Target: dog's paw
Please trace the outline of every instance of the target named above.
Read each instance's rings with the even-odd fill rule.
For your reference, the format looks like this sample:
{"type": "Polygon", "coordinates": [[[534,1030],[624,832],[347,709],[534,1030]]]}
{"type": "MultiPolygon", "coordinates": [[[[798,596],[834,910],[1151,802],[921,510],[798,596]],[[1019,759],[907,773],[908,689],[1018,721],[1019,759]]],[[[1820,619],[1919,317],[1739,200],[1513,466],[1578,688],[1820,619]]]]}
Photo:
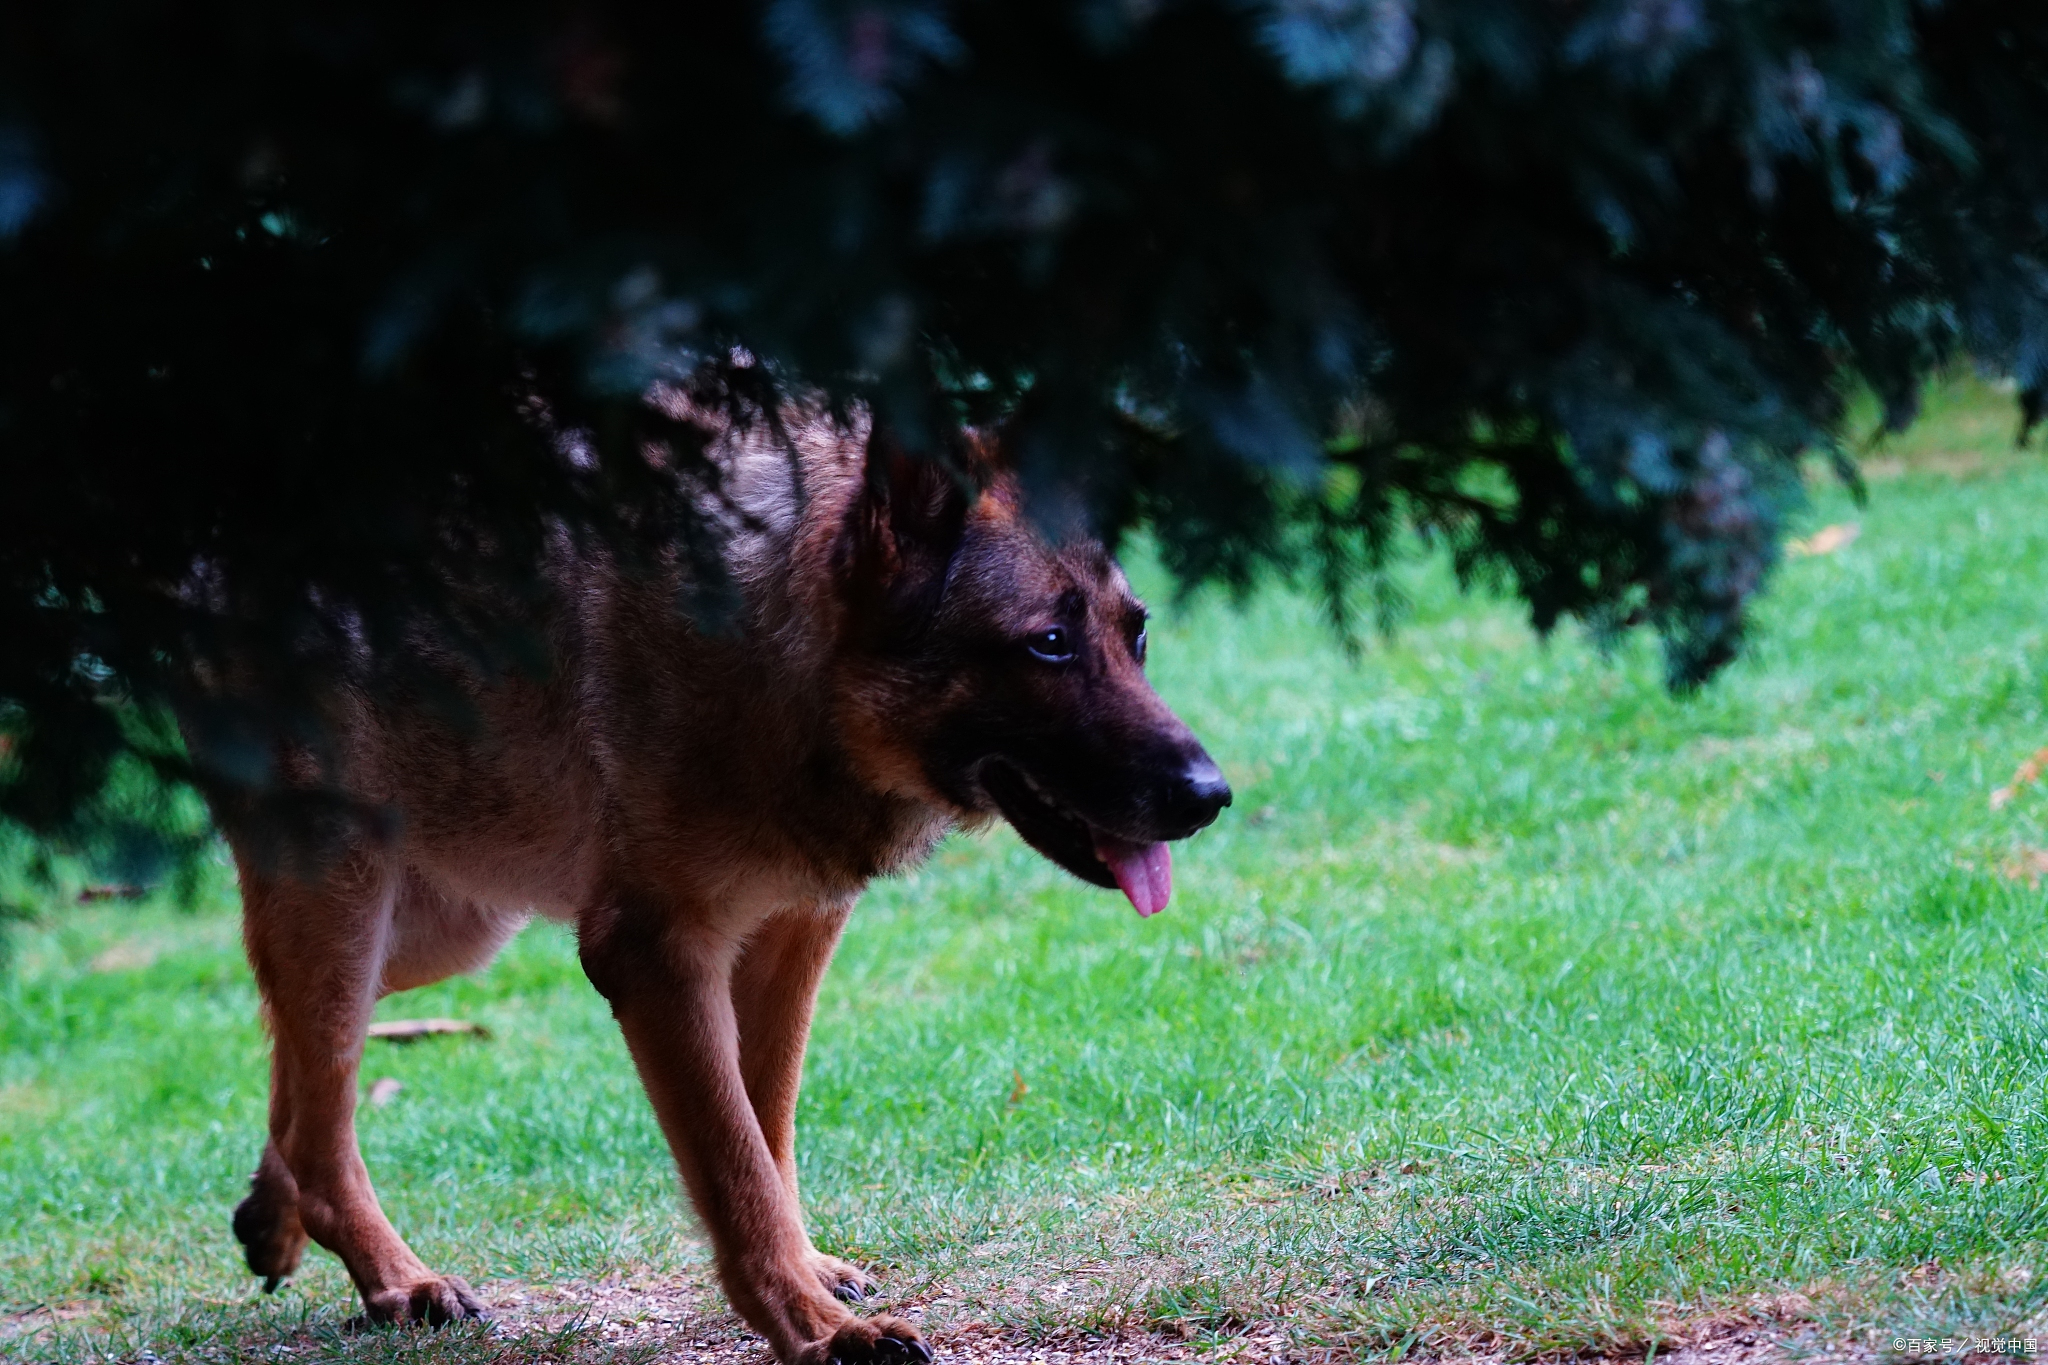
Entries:
{"type": "Polygon", "coordinates": [[[879,1288],[877,1282],[862,1269],[842,1259],[816,1252],[813,1259],[814,1272],[827,1291],[842,1302],[855,1303],[862,1302],[879,1288]]]}
{"type": "Polygon", "coordinates": [[[916,1327],[906,1320],[892,1316],[877,1316],[865,1319],[855,1318],[846,1322],[828,1339],[810,1343],[797,1358],[797,1365],[928,1365],[933,1359],[933,1353],[916,1327]]]}
{"type": "Polygon", "coordinates": [[[249,1270],[265,1279],[264,1292],[274,1292],[281,1280],[296,1272],[308,1240],[295,1203],[282,1198],[258,1175],[252,1182],[251,1192],[235,1209],[231,1224],[234,1235],[242,1243],[249,1270]]]}
{"type": "Polygon", "coordinates": [[[369,1322],[377,1324],[422,1324],[435,1327],[462,1320],[487,1320],[490,1315],[464,1280],[445,1275],[364,1295],[365,1314],[369,1322]]]}

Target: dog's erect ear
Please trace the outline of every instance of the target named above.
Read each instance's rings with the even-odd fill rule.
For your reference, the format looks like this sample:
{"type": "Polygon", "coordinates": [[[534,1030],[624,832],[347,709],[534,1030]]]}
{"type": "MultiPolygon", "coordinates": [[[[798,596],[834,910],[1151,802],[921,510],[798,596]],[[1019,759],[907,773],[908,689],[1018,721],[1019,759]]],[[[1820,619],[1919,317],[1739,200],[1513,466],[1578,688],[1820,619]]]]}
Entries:
{"type": "Polygon", "coordinates": [[[864,486],[849,513],[833,558],[858,631],[896,635],[915,632],[936,608],[952,558],[959,547],[972,494],[972,477],[935,459],[912,455],[878,422],[872,427],[866,453],[864,486]]]}

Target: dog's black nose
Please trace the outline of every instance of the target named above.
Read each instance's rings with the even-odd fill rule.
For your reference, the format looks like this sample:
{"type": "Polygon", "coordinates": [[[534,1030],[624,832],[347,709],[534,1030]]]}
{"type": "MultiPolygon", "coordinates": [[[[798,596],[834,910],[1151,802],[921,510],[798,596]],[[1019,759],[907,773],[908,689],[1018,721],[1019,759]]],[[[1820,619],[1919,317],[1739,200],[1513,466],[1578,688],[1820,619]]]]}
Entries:
{"type": "Polygon", "coordinates": [[[1221,809],[1231,804],[1232,793],[1228,783],[1217,764],[1205,754],[1198,753],[1185,767],[1173,796],[1175,814],[1189,825],[1191,830],[1206,826],[1214,820],[1221,809]]]}

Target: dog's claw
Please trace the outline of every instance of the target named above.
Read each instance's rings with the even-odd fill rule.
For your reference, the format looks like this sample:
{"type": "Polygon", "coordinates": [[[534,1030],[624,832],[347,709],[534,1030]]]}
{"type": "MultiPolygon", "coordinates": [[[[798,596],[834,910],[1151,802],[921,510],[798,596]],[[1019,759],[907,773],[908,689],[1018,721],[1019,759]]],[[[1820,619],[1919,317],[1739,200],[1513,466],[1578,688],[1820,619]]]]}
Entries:
{"type": "Polygon", "coordinates": [[[877,1282],[858,1266],[835,1257],[819,1254],[814,1256],[813,1265],[821,1287],[836,1299],[849,1304],[861,1304],[870,1300],[881,1289],[877,1282]]]}
{"type": "Polygon", "coordinates": [[[266,1294],[274,1294],[282,1283],[283,1277],[278,1275],[270,1275],[265,1278],[262,1287],[262,1292],[266,1294]]]}
{"type": "Polygon", "coordinates": [[[909,1342],[911,1352],[921,1365],[930,1365],[933,1359],[933,1353],[928,1345],[920,1340],[909,1342]]]}

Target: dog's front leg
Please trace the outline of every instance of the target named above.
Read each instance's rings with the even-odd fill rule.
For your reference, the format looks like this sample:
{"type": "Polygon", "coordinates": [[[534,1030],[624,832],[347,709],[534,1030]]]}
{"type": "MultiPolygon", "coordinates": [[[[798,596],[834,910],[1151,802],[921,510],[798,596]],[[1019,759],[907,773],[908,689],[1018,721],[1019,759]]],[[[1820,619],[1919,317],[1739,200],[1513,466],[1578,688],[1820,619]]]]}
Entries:
{"type": "MultiPolygon", "coordinates": [[[[745,1085],[767,1145],[801,1218],[795,1155],[795,1111],[817,990],[853,906],[851,900],[800,907],[769,918],[751,934],[733,974],[732,995],[738,1023],[741,1065],[745,1085]]],[[[831,1294],[848,1301],[859,1301],[877,1287],[869,1276],[853,1263],[812,1250],[813,1271],[831,1294]]]]}
{"type": "Polygon", "coordinates": [[[857,1318],[821,1284],[795,1202],[757,1118],[743,1075],[732,989],[740,942],[632,908],[614,907],[584,918],[581,953],[587,974],[610,1002],[695,1207],[711,1238],[722,1281],[732,1304],[788,1365],[928,1360],[931,1355],[913,1324],[894,1317],[857,1318]]]}

